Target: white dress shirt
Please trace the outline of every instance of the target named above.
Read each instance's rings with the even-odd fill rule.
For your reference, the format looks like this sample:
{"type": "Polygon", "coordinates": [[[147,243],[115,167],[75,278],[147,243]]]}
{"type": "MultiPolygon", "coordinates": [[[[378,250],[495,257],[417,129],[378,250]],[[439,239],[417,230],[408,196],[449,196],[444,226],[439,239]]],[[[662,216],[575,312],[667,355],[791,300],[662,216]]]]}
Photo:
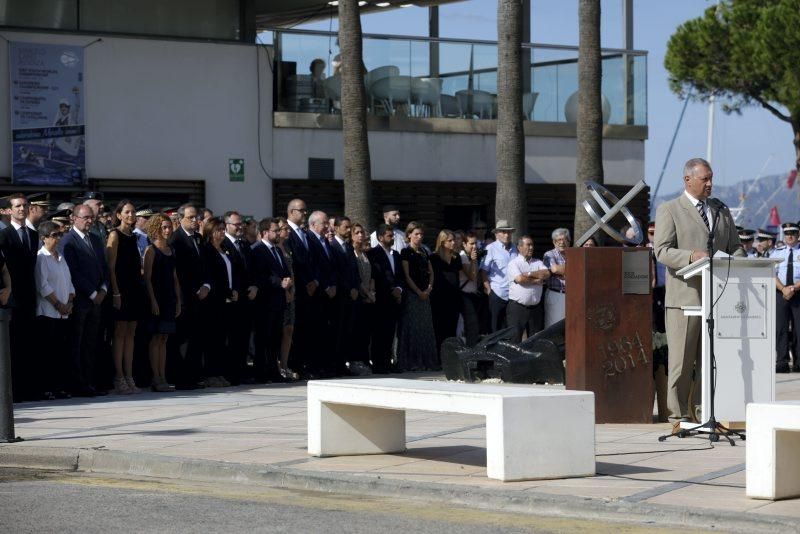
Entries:
{"type": "Polygon", "coordinates": [[[227,255],[223,252],[218,252],[224,261],[226,266],[228,278],[228,289],[233,289],[232,270],[232,265],[230,260],[227,255]]]}
{"type": "Polygon", "coordinates": [[[512,300],[524,306],[533,306],[540,303],[543,290],[543,283],[522,285],[514,280],[522,274],[544,270],[548,270],[542,261],[533,258],[526,260],[524,256],[518,255],[509,262],[507,269],[507,274],[509,286],[509,300],[512,300]]]}
{"type": "MultiPolygon", "coordinates": [[[[391,248],[399,253],[408,246],[406,241],[406,237],[404,232],[400,230],[395,228],[393,231],[393,244],[391,248]]],[[[372,232],[370,235],[370,243],[373,248],[379,245],[376,232],[372,232]]]]}
{"type": "Polygon", "coordinates": [[[71,275],[66,261],[62,254],[57,258],[50,253],[46,248],[42,247],[37,253],[35,277],[37,292],[37,298],[36,315],[57,319],[65,319],[69,316],[61,315],[46,297],[54,293],[57,300],[63,303],[68,302],[70,294],[74,294],[75,290],[71,280],[71,275]]]}
{"type": "Polygon", "coordinates": [[[308,249],[308,245],[306,237],[306,233],[296,224],[291,221],[286,221],[292,229],[298,236],[306,249],[308,249]]]}
{"type": "MultiPolygon", "coordinates": [[[[710,226],[710,230],[714,230],[714,223],[712,211],[708,205],[708,199],[706,199],[705,204],[705,210],[708,221],[710,226]]],[[[688,191],[684,191],[684,193],[689,200],[693,207],[697,210],[697,205],[700,201],[688,193],[688,191]]]]}

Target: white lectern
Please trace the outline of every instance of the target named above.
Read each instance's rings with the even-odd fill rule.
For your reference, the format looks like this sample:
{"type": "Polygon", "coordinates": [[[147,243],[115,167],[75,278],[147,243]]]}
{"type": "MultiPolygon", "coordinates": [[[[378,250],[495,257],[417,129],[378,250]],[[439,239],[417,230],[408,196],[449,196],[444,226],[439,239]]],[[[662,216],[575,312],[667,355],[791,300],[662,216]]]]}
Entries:
{"type": "MultiPolygon", "coordinates": [[[[775,313],[776,306],[775,265],[780,259],[756,258],[714,257],[713,281],[709,277],[709,258],[704,258],[676,272],[686,279],[702,275],[702,306],[683,306],[685,315],[702,317],[702,359],[701,422],[705,422],[710,415],[711,391],[711,367],[709,338],[706,320],[709,308],[709,284],[713,283],[714,315],[715,330],[714,349],[717,365],[714,412],[716,421],[746,421],[746,404],[772,402],[775,397],[775,364],[776,336],[775,313]]],[[[693,427],[695,423],[689,423],[681,427],[693,427]]]]}

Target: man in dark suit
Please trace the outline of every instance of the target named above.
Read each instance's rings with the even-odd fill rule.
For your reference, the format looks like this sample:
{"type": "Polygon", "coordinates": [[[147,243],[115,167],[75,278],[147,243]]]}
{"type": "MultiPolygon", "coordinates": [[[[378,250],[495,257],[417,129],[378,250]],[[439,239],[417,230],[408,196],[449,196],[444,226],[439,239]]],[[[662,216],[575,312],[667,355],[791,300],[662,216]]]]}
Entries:
{"type": "Polygon", "coordinates": [[[336,363],[337,371],[343,373],[347,371],[346,362],[355,360],[352,342],[355,328],[354,319],[354,304],[358,298],[361,281],[356,257],[350,240],[352,228],[351,220],[345,216],[335,217],[334,224],[335,237],[330,244],[336,276],[336,283],[337,291],[334,306],[335,310],[332,318],[335,338],[336,363]]]}
{"type": "Polygon", "coordinates": [[[251,257],[253,280],[258,289],[254,307],[255,329],[255,351],[254,364],[256,380],[260,382],[277,381],[290,378],[286,369],[279,369],[277,364],[280,353],[284,313],[287,306],[287,291],[291,290],[293,283],[286,259],[278,246],[278,219],[268,218],[261,221],[258,225],[260,241],[253,247],[251,257]]]}
{"type": "Polygon", "coordinates": [[[366,254],[370,261],[375,282],[376,300],[376,309],[371,344],[371,357],[374,373],[382,374],[390,371],[392,352],[392,347],[397,321],[399,316],[403,287],[403,279],[400,255],[393,249],[394,231],[390,225],[384,224],[378,226],[376,233],[378,244],[366,254]]]}
{"type": "Polygon", "coordinates": [[[295,320],[293,340],[289,363],[291,368],[308,375],[315,355],[316,347],[313,342],[314,334],[314,324],[318,315],[316,295],[320,290],[318,278],[310,247],[311,238],[305,228],[306,220],[308,211],[305,202],[301,199],[292,199],[287,206],[287,221],[290,228],[289,238],[284,245],[292,260],[292,267],[294,272],[295,296],[295,320]]]}
{"type": "Polygon", "coordinates": [[[173,370],[168,370],[168,375],[175,377],[177,389],[192,389],[203,386],[199,383],[202,374],[202,357],[203,333],[200,324],[200,303],[208,296],[211,286],[207,279],[200,256],[200,236],[198,232],[199,222],[197,208],[191,204],[184,204],[178,209],[179,227],[170,237],[169,242],[175,252],[176,271],[180,283],[182,295],[182,313],[177,319],[177,335],[169,337],[168,364],[173,370]],[[185,351],[182,355],[181,350],[185,344],[185,351]]]}
{"type": "Polygon", "coordinates": [[[33,399],[37,398],[36,385],[34,381],[35,365],[30,359],[28,348],[33,338],[36,301],[35,266],[39,240],[38,235],[25,224],[29,214],[29,200],[21,193],[9,195],[10,224],[0,232],[0,251],[4,256],[11,279],[11,295],[9,304],[12,309],[10,327],[10,337],[12,368],[12,387],[16,400],[33,399]]]}
{"type": "Polygon", "coordinates": [[[248,369],[248,358],[253,321],[252,314],[252,304],[257,295],[258,288],[253,282],[253,273],[251,267],[251,250],[250,245],[244,238],[244,225],[241,215],[234,211],[228,211],[223,216],[225,227],[225,238],[221,245],[231,259],[232,267],[238,274],[234,276],[234,280],[238,280],[239,287],[234,288],[240,296],[232,308],[234,314],[229,318],[232,323],[230,331],[232,338],[229,342],[229,356],[227,378],[234,385],[253,381],[248,369]]]}
{"type": "Polygon", "coordinates": [[[105,256],[105,245],[98,236],[90,232],[95,217],[89,206],[80,205],[75,208],[73,215],[73,227],[60,242],[59,247],[69,267],[76,295],[74,302],[74,309],[71,317],[72,359],[75,387],[74,393],[78,396],[92,396],[105,393],[95,388],[93,371],[96,363],[99,343],[99,330],[102,319],[102,305],[107,293],[109,281],[109,271],[105,256]]]}
{"type": "Polygon", "coordinates": [[[327,214],[321,211],[314,211],[309,217],[309,232],[307,233],[310,253],[317,277],[319,287],[314,297],[317,303],[317,315],[314,324],[314,339],[316,346],[312,354],[312,370],[323,376],[336,376],[341,372],[334,349],[330,348],[330,340],[334,339],[334,316],[336,312],[335,300],[337,295],[337,277],[336,266],[332,248],[326,236],[326,231],[329,225],[329,220],[327,214]]]}

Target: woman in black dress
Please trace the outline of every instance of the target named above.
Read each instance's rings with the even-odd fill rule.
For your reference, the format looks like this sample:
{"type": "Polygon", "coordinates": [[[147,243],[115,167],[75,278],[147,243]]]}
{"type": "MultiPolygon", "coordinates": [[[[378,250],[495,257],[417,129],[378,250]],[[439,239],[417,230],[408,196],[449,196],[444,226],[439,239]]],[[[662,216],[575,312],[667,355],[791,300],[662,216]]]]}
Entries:
{"type": "Polygon", "coordinates": [[[225,236],[225,223],[221,217],[214,217],[205,222],[203,229],[204,244],[201,248],[201,262],[211,286],[207,297],[204,301],[203,325],[206,335],[206,344],[204,348],[204,361],[207,375],[206,384],[210,387],[228,387],[231,383],[223,376],[229,367],[229,342],[235,327],[236,314],[233,309],[234,303],[238,301],[239,294],[234,288],[239,287],[238,274],[226,250],[221,246],[225,236]]]}
{"type": "MultiPolygon", "coordinates": [[[[282,378],[286,380],[297,380],[300,376],[288,367],[289,356],[290,354],[295,321],[295,287],[293,285],[286,289],[286,298],[287,304],[284,311],[284,315],[279,365],[282,378]]],[[[279,245],[288,269],[294,281],[292,257],[286,250],[285,244],[289,237],[291,230],[285,217],[278,217],[279,245]]]]}
{"type": "Polygon", "coordinates": [[[137,393],[141,391],[136,386],[132,376],[134,348],[134,340],[137,322],[143,314],[144,284],[141,270],[142,266],[137,244],[137,239],[133,232],[136,219],[134,204],[127,200],[123,200],[117,206],[115,214],[119,224],[109,235],[106,247],[106,253],[110,276],[112,303],[115,321],[112,348],[115,370],[114,393],[121,394],[137,393]]]}
{"type": "Polygon", "coordinates": [[[413,371],[434,369],[438,367],[438,358],[430,305],[430,296],[434,281],[434,275],[428,255],[422,245],[423,235],[423,225],[412,220],[406,230],[406,238],[409,246],[403,249],[400,255],[407,288],[403,293],[402,311],[398,326],[398,336],[397,365],[400,369],[413,371]]]}
{"type": "Polygon", "coordinates": [[[149,356],[152,374],[151,386],[153,391],[164,392],[175,391],[175,386],[167,382],[165,374],[166,370],[166,348],[169,335],[176,333],[176,317],[181,314],[180,288],[177,276],[174,252],[167,241],[173,232],[172,222],[164,214],[156,214],[148,221],[147,234],[152,244],[145,249],[144,258],[144,274],[145,284],[150,304],[150,328],[152,336],[149,345],[149,356]]]}
{"type": "Polygon", "coordinates": [[[455,249],[455,237],[452,231],[444,229],[440,231],[436,243],[435,250],[430,259],[434,274],[434,283],[431,295],[431,304],[437,351],[440,351],[444,340],[455,336],[461,308],[461,296],[459,274],[462,269],[462,262],[455,249]]]}

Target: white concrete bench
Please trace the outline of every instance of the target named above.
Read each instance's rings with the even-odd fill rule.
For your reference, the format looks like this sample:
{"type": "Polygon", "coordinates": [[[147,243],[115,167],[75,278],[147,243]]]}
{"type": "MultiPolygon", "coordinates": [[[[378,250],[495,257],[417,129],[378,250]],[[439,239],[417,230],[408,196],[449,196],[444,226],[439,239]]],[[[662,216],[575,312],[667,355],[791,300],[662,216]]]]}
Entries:
{"type": "Polygon", "coordinates": [[[780,401],[769,403],[752,403],[747,405],[746,414],[747,443],[746,448],[746,493],[748,497],[775,500],[800,496],[800,401],[780,401]]]}
{"type": "Polygon", "coordinates": [[[519,386],[467,384],[383,378],[315,381],[308,382],[308,453],[315,456],[378,454],[406,451],[405,409],[481,415],[486,417],[487,477],[506,481],[517,480],[590,476],[595,474],[595,426],[594,394],[590,392],[557,390],[519,386]]]}

